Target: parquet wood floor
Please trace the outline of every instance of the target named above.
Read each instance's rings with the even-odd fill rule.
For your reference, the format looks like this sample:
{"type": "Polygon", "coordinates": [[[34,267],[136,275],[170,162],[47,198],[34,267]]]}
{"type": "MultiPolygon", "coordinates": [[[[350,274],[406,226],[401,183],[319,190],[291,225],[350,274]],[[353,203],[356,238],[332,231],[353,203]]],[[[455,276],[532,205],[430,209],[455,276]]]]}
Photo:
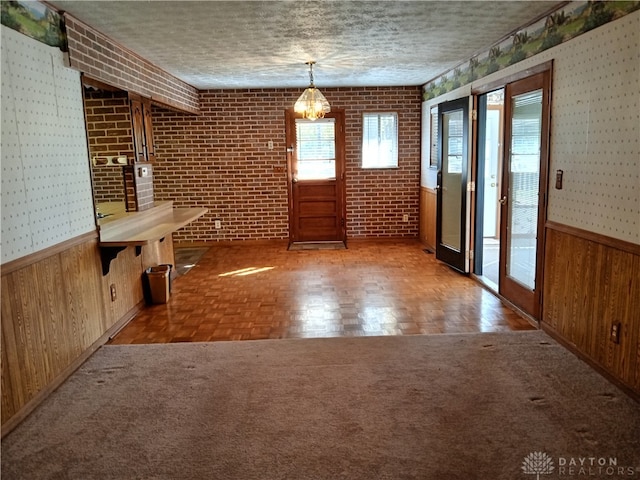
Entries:
{"type": "Polygon", "coordinates": [[[110,342],[115,344],[154,343],[317,337],[424,334],[503,331],[533,329],[530,323],[501,303],[499,299],[472,280],[454,271],[425,252],[419,241],[351,241],[346,250],[288,251],[282,243],[255,246],[239,245],[212,247],[186,275],[177,278],[172,285],[172,296],[167,304],[147,306],[110,342]]]}

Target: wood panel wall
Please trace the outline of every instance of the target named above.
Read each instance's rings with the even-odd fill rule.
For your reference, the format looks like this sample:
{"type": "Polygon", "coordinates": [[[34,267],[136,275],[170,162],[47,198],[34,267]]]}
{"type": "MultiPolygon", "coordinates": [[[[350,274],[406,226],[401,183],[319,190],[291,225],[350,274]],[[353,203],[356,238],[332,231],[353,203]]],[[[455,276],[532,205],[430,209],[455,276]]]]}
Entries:
{"type": "Polygon", "coordinates": [[[420,186],[420,224],[419,237],[421,242],[429,249],[435,252],[436,246],[436,214],[437,196],[435,190],[420,186]]]}
{"type": "Polygon", "coordinates": [[[44,252],[3,265],[1,283],[2,347],[1,398],[2,434],[10,430],[108,338],[109,333],[131,318],[143,304],[141,275],[148,266],[164,263],[174,264],[173,242],[171,237],[144,247],[138,256],[133,246],[123,250],[111,263],[110,273],[103,277],[97,237],[93,235],[83,242],[72,241],[44,252]],[[111,301],[110,284],[116,285],[116,300],[111,301]]]}
{"type": "Polygon", "coordinates": [[[553,335],[634,392],[640,395],[640,246],[610,239],[569,227],[551,224],[547,228],[545,255],[545,275],[543,305],[541,325],[553,335]],[[613,324],[620,324],[620,343],[614,343],[610,337],[613,324]]]}

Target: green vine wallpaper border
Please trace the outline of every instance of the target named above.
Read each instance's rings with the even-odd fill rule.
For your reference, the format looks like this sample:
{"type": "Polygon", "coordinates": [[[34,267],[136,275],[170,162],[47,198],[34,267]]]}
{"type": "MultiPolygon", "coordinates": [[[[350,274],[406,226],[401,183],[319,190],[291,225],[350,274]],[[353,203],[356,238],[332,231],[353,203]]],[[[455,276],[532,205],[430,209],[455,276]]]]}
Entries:
{"type": "Polygon", "coordinates": [[[563,6],[546,17],[524,28],[482,53],[470,59],[467,64],[461,64],[426,84],[423,88],[423,100],[427,101],[528,58],[556,45],[570,40],[588,31],[640,9],[640,1],[576,1],[563,6]]]}

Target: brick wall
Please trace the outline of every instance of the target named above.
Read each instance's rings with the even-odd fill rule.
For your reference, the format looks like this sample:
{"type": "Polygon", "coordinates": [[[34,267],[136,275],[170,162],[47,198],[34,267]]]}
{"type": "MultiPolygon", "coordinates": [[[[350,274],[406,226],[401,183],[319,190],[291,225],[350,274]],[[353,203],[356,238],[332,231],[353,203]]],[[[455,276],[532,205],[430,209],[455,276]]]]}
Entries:
{"type": "Polygon", "coordinates": [[[126,198],[126,211],[130,212],[137,210],[137,198],[135,181],[134,168],[132,165],[128,165],[122,168],[122,169],[126,198]]]}
{"type": "Polygon", "coordinates": [[[92,165],[92,174],[94,198],[96,203],[111,202],[126,202],[124,186],[123,172],[121,167],[109,165],[92,165]]]}
{"type": "Polygon", "coordinates": [[[142,211],[150,208],[154,206],[154,193],[153,164],[144,162],[126,166],[123,169],[125,186],[126,190],[127,211],[142,211]],[[139,168],[147,168],[148,175],[144,177],[139,175],[139,168]]]}
{"type": "MultiPolygon", "coordinates": [[[[173,200],[176,206],[201,206],[210,209],[208,214],[175,234],[176,242],[206,242],[234,240],[288,239],[288,207],[284,110],[292,105],[301,93],[300,89],[202,91],[200,95],[201,114],[196,116],[154,107],[154,130],[157,158],[154,173],[155,200],[173,200]],[[221,219],[222,229],[214,229],[214,219],[221,219]],[[268,150],[269,140],[274,142],[274,150],[268,150]]],[[[345,109],[347,216],[347,234],[349,238],[378,237],[418,237],[421,91],[419,87],[374,87],[357,88],[321,89],[333,107],[345,109]],[[361,170],[360,163],[362,112],[396,111],[399,116],[399,169],[361,170]],[[405,214],[409,216],[409,222],[402,221],[405,214]]]]}
{"type": "Polygon", "coordinates": [[[67,13],[64,15],[68,42],[70,66],[98,80],[118,88],[150,98],[154,103],[161,104],[189,112],[199,112],[198,91],[193,87],[180,80],[122,46],[67,13]]]}
{"type": "MultiPolygon", "coordinates": [[[[130,159],[133,155],[132,128],[127,93],[121,92],[97,91],[89,88],[84,91],[87,133],[91,158],[98,156],[126,156],[130,159]]],[[[92,165],[92,173],[95,202],[125,202],[125,194],[122,167],[111,165],[92,165]]]]}
{"type": "Polygon", "coordinates": [[[346,109],[346,155],[348,236],[353,238],[362,237],[417,237],[419,228],[419,196],[421,117],[421,96],[419,87],[375,87],[328,90],[330,104],[346,109]],[[399,131],[398,142],[399,164],[398,169],[366,170],[361,169],[362,116],[366,112],[386,112],[398,112],[398,123],[399,131]],[[408,215],[408,222],[403,222],[403,215],[408,215]]]}
{"type": "Polygon", "coordinates": [[[135,186],[136,196],[136,207],[139,212],[150,208],[154,206],[154,189],[153,166],[151,163],[136,163],[135,166],[134,176],[136,187],[135,186]],[[143,167],[147,169],[147,176],[143,177],[138,174],[139,169],[143,167]]]}

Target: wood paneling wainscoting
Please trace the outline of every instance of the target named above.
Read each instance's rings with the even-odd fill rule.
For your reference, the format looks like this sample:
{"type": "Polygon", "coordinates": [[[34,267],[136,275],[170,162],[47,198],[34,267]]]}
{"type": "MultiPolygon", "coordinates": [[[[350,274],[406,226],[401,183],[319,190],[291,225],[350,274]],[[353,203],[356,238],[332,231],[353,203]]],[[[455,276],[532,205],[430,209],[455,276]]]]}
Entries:
{"type": "Polygon", "coordinates": [[[427,248],[435,252],[436,246],[436,217],[437,195],[435,190],[433,189],[421,186],[420,189],[420,222],[419,239],[427,248]]]}
{"type": "Polygon", "coordinates": [[[142,274],[147,267],[162,263],[174,263],[173,242],[170,236],[143,248],[138,256],[134,247],[125,248],[111,263],[110,272],[103,277],[96,231],[2,265],[1,346],[2,350],[1,397],[2,432],[3,437],[73,372],[83,361],[143,307],[142,274]],[[112,301],[110,291],[111,284],[116,285],[116,298],[112,301]]]}
{"type": "Polygon", "coordinates": [[[548,221],[545,254],[545,278],[541,327],[640,399],[640,246],[548,221]],[[613,325],[619,325],[619,343],[610,339],[613,325]]]}

